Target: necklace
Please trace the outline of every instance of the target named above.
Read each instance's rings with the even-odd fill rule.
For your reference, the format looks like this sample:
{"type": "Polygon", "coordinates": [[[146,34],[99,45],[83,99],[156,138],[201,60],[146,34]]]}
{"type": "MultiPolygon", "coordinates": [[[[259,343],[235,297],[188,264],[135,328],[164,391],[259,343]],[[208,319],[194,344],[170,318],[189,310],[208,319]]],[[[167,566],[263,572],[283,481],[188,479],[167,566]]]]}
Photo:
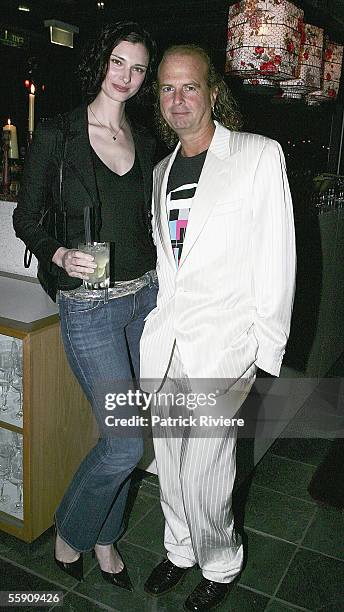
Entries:
{"type": "Polygon", "coordinates": [[[115,142],[119,133],[123,127],[126,120],[125,115],[124,116],[122,121],[117,131],[115,132],[109,127],[100,122],[100,121],[95,114],[90,105],[88,107],[91,112],[91,113],[101,127],[105,128],[111,135],[115,142]]]}

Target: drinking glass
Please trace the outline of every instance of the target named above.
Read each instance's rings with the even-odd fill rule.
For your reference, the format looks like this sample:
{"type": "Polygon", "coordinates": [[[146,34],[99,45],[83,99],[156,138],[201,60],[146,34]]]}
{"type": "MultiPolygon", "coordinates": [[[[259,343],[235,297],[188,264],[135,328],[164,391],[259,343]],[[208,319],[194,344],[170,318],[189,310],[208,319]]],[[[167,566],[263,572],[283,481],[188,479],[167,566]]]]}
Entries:
{"type": "Polygon", "coordinates": [[[5,411],[8,409],[7,402],[7,397],[13,375],[13,367],[12,356],[11,351],[7,350],[0,350],[0,384],[1,388],[0,411],[5,411]]]}
{"type": "Polygon", "coordinates": [[[10,462],[10,466],[8,479],[11,483],[15,485],[17,489],[17,500],[12,508],[13,511],[16,512],[20,511],[23,507],[23,458],[21,450],[16,450],[10,462]]]}
{"type": "Polygon", "coordinates": [[[11,445],[7,442],[0,441],[0,503],[6,503],[10,498],[9,496],[4,494],[4,488],[5,482],[8,478],[10,466],[10,457],[12,453],[11,445]]]}
{"type": "Polygon", "coordinates": [[[11,439],[10,444],[13,451],[14,452],[18,451],[19,450],[22,454],[23,450],[23,435],[17,432],[12,431],[11,434],[11,439]]]}
{"type": "Polygon", "coordinates": [[[16,401],[19,405],[18,410],[15,414],[14,416],[17,420],[23,417],[22,396],[22,376],[18,375],[14,375],[14,377],[11,383],[11,386],[14,390],[18,392],[19,396],[17,400],[16,401]]]}
{"type": "Polygon", "coordinates": [[[97,289],[108,288],[110,283],[110,242],[93,242],[89,243],[83,243],[78,245],[78,250],[85,253],[93,255],[97,267],[89,276],[88,280],[83,280],[85,288],[90,289],[97,289]]]}
{"type": "Polygon", "coordinates": [[[12,363],[11,354],[11,350],[4,348],[0,348],[0,368],[5,369],[7,369],[11,367],[12,363]]]}
{"type": "Polygon", "coordinates": [[[20,372],[22,375],[23,365],[22,345],[18,345],[17,341],[14,338],[11,345],[11,357],[12,365],[15,370],[20,372]]]}
{"type": "Polygon", "coordinates": [[[13,370],[2,370],[0,367],[0,381],[1,391],[0,408],[0,412],[2,411],[4,412],[8,410],[7,399],[8,393],[11,385],[13,374],[13,370]]]}

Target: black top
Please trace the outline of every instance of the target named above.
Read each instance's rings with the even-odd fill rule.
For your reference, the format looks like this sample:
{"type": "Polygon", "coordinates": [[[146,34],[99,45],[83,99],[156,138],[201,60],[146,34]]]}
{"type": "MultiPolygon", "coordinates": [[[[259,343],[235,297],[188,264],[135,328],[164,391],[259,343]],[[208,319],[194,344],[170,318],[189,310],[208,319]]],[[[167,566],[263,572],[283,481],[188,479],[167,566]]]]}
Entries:
{"type": "MultiPolygon", "coordinates": [[[[82,280],[68,276],[66,272],[52,262],[53,255],[60,246],[74,248],[85,239],[83,215],[85,205],[92,208],[94,222],[94,240],[100,241],[101,218],[98,193],[88,129],[87,104],[63,115],[63,122],[59,116],[40,123],[35,131],[33,141],[26,157],[17,206],[12,217],[16,235],[23,240],[38,259],[38,277],[45,291],[55,300],[57,289],[74,289],[82,284],[82,280]],[[60,167],[62,156],[64,160],[62,179],[62,199],[64,212],[61,213],[60,184],[60,167]],[[63,147],[63,135],[66,130],[67,136],[64,156],[62,155],[63,147]],[[39,223],[44,210],[49,212],[44,217],[43,223],[39,223]],[[63,238],[66,232],[67,239],[63,238]]],[[[144,127],[139,126],[131,121],[131,128],[136,151],[143,177],[143,195],[145,203],[147,240],[151,228],[150,217],[153,163],[155,147],[155,142],[144,127]]]]}
{"type": "Polygon", "coordinates": [[[109,169],[93,150],[93,157],[97,184],[101,207],[101,219],[100,240],[111,242],[110,257],[110,281],[129,280],[140,277],[147,271],[155,268],[155,249],[148,235],[145,216],[146,214],[142,173],[139,161],[136,155],[132,168],[125,174],[121,176],[109,169]]]}
{"type": "Polygon", "coordinates": [[[183,185],[189,185],[193,184],[193,187],[187,188],[186,192],[180,190],[177,199],[193,197],[195,193],[197,184],[205,161],[208,149],[194,156],[188,157],[182,156],[179,150],[174,161],[169,175],[167,189],[167,194],[178,189],[183,185]]]}

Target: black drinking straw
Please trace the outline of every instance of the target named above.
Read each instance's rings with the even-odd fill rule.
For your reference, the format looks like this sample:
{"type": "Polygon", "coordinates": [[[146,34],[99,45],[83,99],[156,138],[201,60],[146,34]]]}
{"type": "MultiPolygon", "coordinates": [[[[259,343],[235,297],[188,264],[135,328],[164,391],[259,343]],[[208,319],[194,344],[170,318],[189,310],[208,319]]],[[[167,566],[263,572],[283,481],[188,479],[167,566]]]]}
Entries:
{"type": "Polygon", "coordinates": [[[91,244],[91,236],[90,217],[90,207],[84,207],[83,211],[84,215],[84,222],[85,238],[86,244],[91,244]]]}

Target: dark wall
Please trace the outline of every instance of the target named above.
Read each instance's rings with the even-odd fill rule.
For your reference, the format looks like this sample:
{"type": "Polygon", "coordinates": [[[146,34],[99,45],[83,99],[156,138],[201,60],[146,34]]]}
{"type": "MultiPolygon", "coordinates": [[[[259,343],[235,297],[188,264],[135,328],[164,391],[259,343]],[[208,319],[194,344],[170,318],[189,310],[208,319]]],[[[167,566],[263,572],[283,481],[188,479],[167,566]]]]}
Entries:
{"type": "MultiPolygon", "coordinates": [[[[187,2],[177,0],[166,2],[151,0],[106,2],[107,10],[94,13],[94,3],[86,1],[79,3],[82,8],[77,14],[70,13],[73,2],[63,3],[52,2],[46,3],[34,0],[31,13],[18,13],[16,9],[17,3],[13,3],[6,12],[7,20],[3,27],[8,26],[10,30],[22,33],[25,39],[25,49],[19,49],[0,45],[0,118],[4,125],[9,115],[17,126],[20,141],[25,141],[27,116],[27,92],[24,88],[24,81],[29,74],[30,67],[34,66],[33,76],[38,85],[45,84],[45,92],[38,90],[36,100],[36,118],[53,115],[58,112],[70,109],[80,101],[80,94],[75,74],[75,68],[80,52],[89,39],[95,36],[102,22],[116,21],[120,19],[137,20],[147,27],[157,42],[160,56],[165,47],[172,43],[190,41],[197,42],[208,47],[212,52],[220,71],[224,65],[227,18],[227,3],[223,0],[191,0],[187,2]],[[74,50],[50,44],[48,28],[44,28],[44,19],[54,17],[80,26],[80,33],[74,37],[74,50]]],[[[146,121],[151,117],[146,112],[146,121]]]]}
{"type": "MultiPolygon", "coordinates": [[[[190,41],[206,46],[211,52],[219,71],[224,71],[228,6],[228,0],[153,0],[130,0],[106,1],[106,11],[94,11],[94,2],[89,0],[65,2],[35,0],[31,6],[36,8],[28,14],[18,14],[13,5],[6,13],[9,25],[14,29],[25,25],[26,49],[19,49],[0,46],[0,118],[4,125],[9,115],[17,126],[20,143],[25,144],[28,105],[27,94],[23,84],[31,68],[38,87],[36,99],[36,119],[45,116],[51,116],[77,105],[81,98],[75,74],[77,59],[85,43],[94,36],[101,22],[120,19],[134,19],[144,24],[156,39],[160,55],[165,47],[172,43],[190,41]],[[44,19],[54,17],[78,24],[81,32],[75,36],[75,49],[69,49],[50,44],[48,29],[43,26],[44,19]],[[71,12],[73,7],[82,6],[83,10],[71,12]],[[40,88],[43,83],[46,87],[43,93],[40,88]]],[[[294,174],[307,169],[311,173],[328,169],[327,160],[333,110],[335,106],[325,105],[318,109],[308,108],[302,104],[280,106],[272,104],[270,96],[252,95],[246,91],[239,80],[227,79],[238,101],[244,117],[244,129],[261,133],[279,140],[285,151],[290,172],[294,174]]],[[[144,122],[151,124],[151,111],[147,110],[141,114],[144,122]]],[[[319,20],[319,15],[312,15],[308,8],[307,19],[319,20]]]]}
{"type": "Polygon", "coordinates": [[[36,87],[35,110],[35,118],[36,126],[38,120],[43,117],[55,115],[56,113],[70,109],[78,102],[80,95],[75,80],[74,74],[75,53],[70,49],[44,43],[29,49],[19,49],[8,47],[0,47],[1,56],[0,63],[1,78],[0,83],[0,116],[3,126],[9,116],[17,127],[19,146],[25,145],[28,119],[28,91],[24,85],[25,79],[31,76],[28,71],[33,70],[33,76],[36,87]]]}
{"type": "MultiPolygon", "coordinates": [[[[81,50],[90,38],[94,37],[101,23],[121,19],[137,20],[147,27],[158,42],[159,57],[168,44],[188,41],[201,44],[210,50],[215,63],[220,72],[224,72],[228,5],[228,0],[125,0],[107,0],[105,11],[95,11],[95,2],[90,0],[52,0],[48,3],[38,0],[34,0],[30,13],[20,14],[16,9],[17,3],[11,3],[6,12],[7,22],[15,31],[24,27],[25,49],[17,49],[0,45],[0,119],[3,125],[9,116],[17,126],[20,144],[25,144],[27,119],[28,95],[23,84],[31,69],[35,81],[38,85],[36,100],[36,119],[70,109],[79,103],[81,98],[75,73],[75,67],[81,50]],[[79,25],[80,33],[75,36],[75,49],[70,49],[50,44],[48,28],[44,28],[44,19],[53,17],[79,25]],[[46,91],[40,90],[43,83],[46,91]]],[[[244,130],[261,133],[279,140],[284,148],[291,177],[330,169],[328,162],[332,120],[335,105],[326,104],[318,108],[310,108],[302,104],[274,105],[269,96],[250,94],[242,85],[241,80],[227,78],[227,80],[237,99],[244,118],[244,130]]],[[[341,37],[330,13],[318,12],[306,1],[298,3],[305,9],[305,18],[310,22],[321,22],[334,37],[341,37]]],[[[140,112],[141,120],[151,126],[152,114],[149,108],[140,112]]],[[[332,150],[332,167],[335,161],[335,154],[332,150]]]]}

